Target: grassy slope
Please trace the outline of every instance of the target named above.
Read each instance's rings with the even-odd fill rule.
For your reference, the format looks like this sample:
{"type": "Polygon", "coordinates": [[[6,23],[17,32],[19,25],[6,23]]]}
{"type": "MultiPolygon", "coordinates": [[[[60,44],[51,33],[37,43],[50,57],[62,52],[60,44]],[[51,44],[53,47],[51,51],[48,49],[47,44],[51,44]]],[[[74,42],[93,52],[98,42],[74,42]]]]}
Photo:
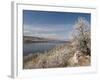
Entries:
{"type": "Polygon", "coordinates": [[[26,69],[41,68],[47,68],[62,67],[68,67],[81,66],[85,66],[90,65],[90,57],[91,56],[87,57],[84,55],[83,55],[79,58],[78,59],[78,63],[74,63],[73,58],[73,56],[75,52],[76,51],[72,45],[68,44],[64,44],[64,45],[57,46],[48,52],[42,53],[31,54],[28,56],[24,57],[24,63],[23,61],[24,65],[23,68],[26,69]]]}

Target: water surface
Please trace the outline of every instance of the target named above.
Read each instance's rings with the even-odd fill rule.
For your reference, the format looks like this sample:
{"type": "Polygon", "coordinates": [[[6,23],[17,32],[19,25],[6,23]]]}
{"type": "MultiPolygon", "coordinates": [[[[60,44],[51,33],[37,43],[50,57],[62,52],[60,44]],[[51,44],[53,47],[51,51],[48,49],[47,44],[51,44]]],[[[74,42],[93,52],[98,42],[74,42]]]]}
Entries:
{"type": "Polygon", "coordinates": [[[45,53],[43,52],[48,51],[52,49],[56,46],[59,45],[66,43],[64,42],[46,42],[44,43],[24,43],[23,48],[23,55],[25,56],[31,53],[32,54],[40,52],[41,53],[45,53]]]}

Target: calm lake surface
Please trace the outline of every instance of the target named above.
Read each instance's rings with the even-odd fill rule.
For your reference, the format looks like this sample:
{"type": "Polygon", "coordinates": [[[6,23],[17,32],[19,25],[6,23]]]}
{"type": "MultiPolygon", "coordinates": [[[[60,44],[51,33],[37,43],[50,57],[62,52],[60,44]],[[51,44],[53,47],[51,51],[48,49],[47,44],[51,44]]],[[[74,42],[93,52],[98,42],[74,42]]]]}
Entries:
{"type": "Polygon", "coordinates": [[[46,51],[48,51],[52,49],[57,45],[60,45],[66,43],[64,42],[46,42],[44,43],[27,43],[25,44],[24,42],[23,49],[23,55],[25,56],[31,53],[32,54],[39,52],[43,52],[42,53],[46,51]]]}

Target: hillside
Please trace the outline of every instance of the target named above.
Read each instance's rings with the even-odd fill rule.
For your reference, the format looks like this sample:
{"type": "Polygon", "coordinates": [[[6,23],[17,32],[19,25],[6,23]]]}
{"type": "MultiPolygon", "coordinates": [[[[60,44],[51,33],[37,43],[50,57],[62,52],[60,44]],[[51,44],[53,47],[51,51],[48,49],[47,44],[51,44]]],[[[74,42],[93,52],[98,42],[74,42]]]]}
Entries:
{"type": "Polygon", "coordinates": [[[51,50],[42,54],[43,53],[29,54],[28,56],[24,56],[24,63],[23,67],[24,69],[28,69],[43,68],[49,68],[64,67],[68,67],[83,66],[89,66],[91,61],[90,62],[90,57],[89,55],[85,55],[78,51],[76,51],[74,47],[70,44],[65,44],[63,45],[57,46],[51,50]]]}
{"type": "MultiPolygon", "coordinates": [[[[44,42],[53,42],[51,41],[56,42],[60,42],[62,41],[60,40],[59,40],[48,38],[34,37],[32,36],[23,36],[23,42],[26,43],[31,43],[44,42]]],[[[61,42],[66,42],[67,41],[63,41],[61,42]]]]}

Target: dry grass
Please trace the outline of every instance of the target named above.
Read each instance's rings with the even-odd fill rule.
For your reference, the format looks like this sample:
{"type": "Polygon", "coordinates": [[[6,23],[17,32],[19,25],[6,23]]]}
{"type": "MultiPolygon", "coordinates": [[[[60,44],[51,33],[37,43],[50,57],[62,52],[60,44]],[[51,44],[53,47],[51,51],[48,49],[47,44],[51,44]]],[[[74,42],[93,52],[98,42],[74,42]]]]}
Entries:
{"type": "Polygon", "coordinates": [[[57,46],[51,50],[47,52],[43,53],[30,54],[29,56],[24,57],[24,63],[23,61],[24,65],[23,68],[25,69],[29,69],[44,68],[50,68],[63,67],[67,67],[82,66],[86,66],[90,65],[90,56],[83,55],[79,56],[81,57],[75,56],[76,49],[71,45],[69,44],[65,44],[63,45],[57,46]]]}

